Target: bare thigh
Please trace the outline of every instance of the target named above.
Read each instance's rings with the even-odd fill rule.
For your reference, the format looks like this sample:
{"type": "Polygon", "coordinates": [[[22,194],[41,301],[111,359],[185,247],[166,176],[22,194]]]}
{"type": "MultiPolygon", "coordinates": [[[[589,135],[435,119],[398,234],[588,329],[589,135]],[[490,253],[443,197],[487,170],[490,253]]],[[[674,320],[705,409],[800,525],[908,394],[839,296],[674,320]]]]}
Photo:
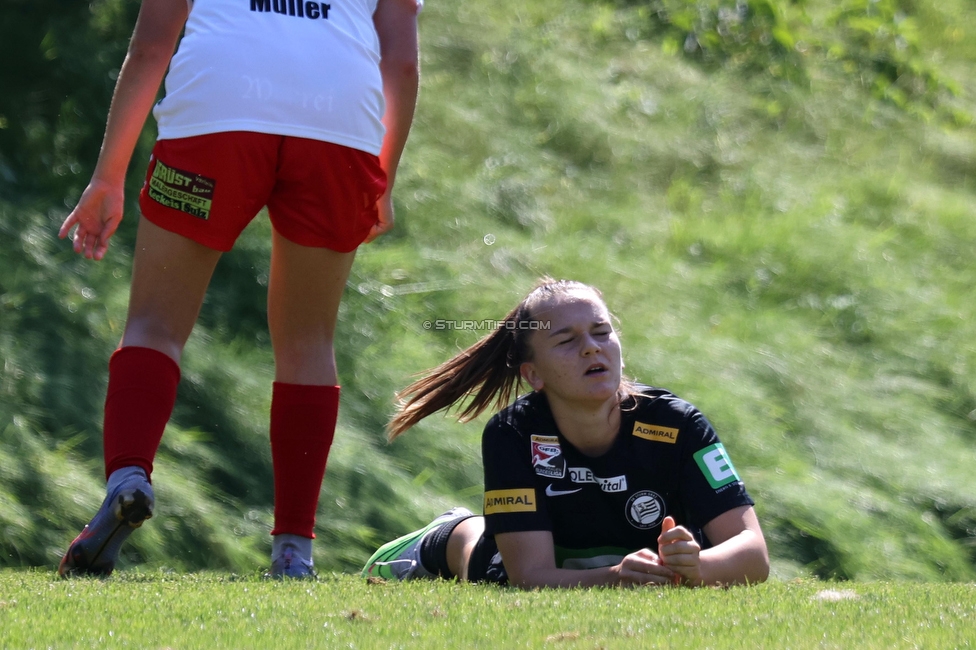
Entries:
{"type": "Polygon", "coordinates": [[[135,249],[128,314],[121,345],[147,347],[163,352],[179,363],[182,352],[195,324],[214,269],[222,253],[159,227],[144,218],[140,218],[135,249]]]}
{"type": "Polygon", "coordinates": [[[340,253],[329,249],[303,246],[290,241],[274,230],[272,256],[268,295],[268,320],[276,367],[275,379],[280,382],[310,385],[337,385],[337,378],[333,343],[340,301],[356,252],[340,253]]]}
{"type": "Polygon", "coordinates": [[[467,580],[469,575],[469,569],[471,557],[476,545],[485,531],[484,518],[480,516],[475,516],[464,520],[455,527],[448,540],[447,553],[448,566],[452,573],[463,580],[467,580]]]}

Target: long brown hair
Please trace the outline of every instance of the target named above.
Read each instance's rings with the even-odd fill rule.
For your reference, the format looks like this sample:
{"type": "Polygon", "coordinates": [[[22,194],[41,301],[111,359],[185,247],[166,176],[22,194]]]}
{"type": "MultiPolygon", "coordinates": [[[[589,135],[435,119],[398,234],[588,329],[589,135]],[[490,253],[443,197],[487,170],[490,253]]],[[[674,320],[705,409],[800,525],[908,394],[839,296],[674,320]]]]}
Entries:
{"type": "Polygon", "coordinates": [[[426,372],[424,376],[398,393],[398,410],[388,425],[388,438],[392,440],[429,415],[450,407],[469,396],[474,396],[457,418],[461,421],[471,420],[494,404],[496,410],[505,407],[521,386],[520,364],[531,359],[531,350],[528,344],[528,336],[534,328],[533,313],[538,304],[558,295],[581,290],[593,292],[602,300],[602,294],[595,288],[580,282],[545,277],[540,280],[532,291],[500,322],[495,330],[449,360],[426,372]]]}

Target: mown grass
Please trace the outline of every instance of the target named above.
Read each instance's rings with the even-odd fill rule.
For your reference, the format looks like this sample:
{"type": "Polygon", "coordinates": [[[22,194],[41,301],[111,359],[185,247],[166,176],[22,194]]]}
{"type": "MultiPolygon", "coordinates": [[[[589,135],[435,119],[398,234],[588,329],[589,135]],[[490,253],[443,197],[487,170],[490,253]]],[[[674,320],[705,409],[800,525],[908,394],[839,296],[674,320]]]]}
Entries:
{"type": "Polygon", "coordinates": [[[727,589],[602,589],[526,591],[441,581],[373,584],[349,575],[328,575],[315,582],[272,582],[253,575],[123,573],[109,580],[58,580],[49,571],[0,571],[0,627],[5,648],[137,647],[142,648],[296,648],[325,647],[370,648],[730,648],[963,648],[976,646],[976,584],[937,585],[901,583],[842,584],[807,580],[787,582],[774,581],[754,587],[727,589]]]}

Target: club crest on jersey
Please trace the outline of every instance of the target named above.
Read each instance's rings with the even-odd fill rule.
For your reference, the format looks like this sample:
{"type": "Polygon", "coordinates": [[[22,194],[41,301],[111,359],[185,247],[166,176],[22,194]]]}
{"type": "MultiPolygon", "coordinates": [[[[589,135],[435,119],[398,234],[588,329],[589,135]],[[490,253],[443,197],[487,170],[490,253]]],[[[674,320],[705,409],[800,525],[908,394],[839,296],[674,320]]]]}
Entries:
{"type": "Polygon", "coordinates": [[[531,444],[532,464],[536,475],[552,478],[564,478],[566,470],[566,462],[557,436],[531,435],[531,444]]]}
{"type": "Polygon", "coordinates": [[[625,514],[629,523],[636,528],[643,530],[651,529],[660,524],[666,513],[665,503],[661,496],[650,490],[642,490],[635,493],[629,498],[625,507],[625,514]]]}

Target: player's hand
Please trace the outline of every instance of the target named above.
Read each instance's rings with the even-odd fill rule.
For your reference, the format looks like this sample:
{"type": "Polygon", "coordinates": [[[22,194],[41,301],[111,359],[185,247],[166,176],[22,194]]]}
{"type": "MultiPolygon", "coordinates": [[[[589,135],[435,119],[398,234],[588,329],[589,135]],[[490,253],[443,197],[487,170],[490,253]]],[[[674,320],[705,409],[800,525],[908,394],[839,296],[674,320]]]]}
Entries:
{"type": "Polygon", "coordinates": [[[649,549],[645,548],[625,556],[621,562],[614,569],[618,576],[620,585],[627,586],[647,585],[652,586],[664,586],[672,583],[675,575],[671,569],[663,565],[658,555],[649,549]]]}
{"type": "Polygon", "coordinates": [[[377,202],[378,219],[377,223],[373,226],[363,243],[369,243],[378,237],[392,230],[394,226],[395,219],[391,192],[387,191],[377,202]]]}
{"type": "Polygon", "coordinates": [[[676,526],[673,517],[667,516],[662,524],[662,531],[658,539],[658,546],[661,562],[674,572],[675,584],[685,583],[694,586],[702,585],[700,553],[700,546],[690,531],[682,526],[676,526]]]}
{"type": "Polygon", "coordinates": [[[88,259],[101,260],[106,253],[111,239],[123,217],[124,193],[122,184],[116,185],[92,178],[77,205],[64,221],[59,232],[59,238],[65,238],[73,227],[77,226],[72,237],[74,251],[88,259]]]}

